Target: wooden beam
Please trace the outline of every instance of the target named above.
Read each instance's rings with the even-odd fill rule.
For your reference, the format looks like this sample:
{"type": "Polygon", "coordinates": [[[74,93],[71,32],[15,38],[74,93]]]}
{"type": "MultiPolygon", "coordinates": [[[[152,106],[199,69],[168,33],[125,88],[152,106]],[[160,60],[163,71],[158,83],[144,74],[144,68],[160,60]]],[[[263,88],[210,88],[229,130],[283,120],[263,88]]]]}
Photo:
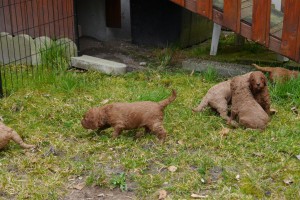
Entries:
{"type": "Polygon", "coordinates": [[[252,20],[252,37],[251,39],[255,41],[268,47],[269,43],[270,23],[271,2],[271,0],[263,0],[265,1],[259,0],[253,0],[252,20]]]}
{"type": "Polygon", "coordinates": [[[240,33],[240,26],[241,8],[241,0],[226,0],[224,1],[224,5],[223,14],[224,12],[223,19],[223,25],[229,28],[237,33],[240,33]]]}
{"type": "Polygon", "coordinates": [[[212,0],[198,0],[197,3],[197,13],[210,19],[212,19],[212,9],[213,7],[212,0]]]}
{"type": "Polygon", "coordinates": [[[185,0],[169,0],[172,2],[184,7],[185,5],[185,0]]]}
{"type": "Polygon", "coordinates": [[[299,23],[300,17],[299,19],[300,1],[298,0],[285,0],[285,8],[283,25],[282,36],[281,50],[281,54],[294,59],[296,58],[296,54],[298,47],[299,49],[299,44],[297,40],[299,27],[299,23]]]}

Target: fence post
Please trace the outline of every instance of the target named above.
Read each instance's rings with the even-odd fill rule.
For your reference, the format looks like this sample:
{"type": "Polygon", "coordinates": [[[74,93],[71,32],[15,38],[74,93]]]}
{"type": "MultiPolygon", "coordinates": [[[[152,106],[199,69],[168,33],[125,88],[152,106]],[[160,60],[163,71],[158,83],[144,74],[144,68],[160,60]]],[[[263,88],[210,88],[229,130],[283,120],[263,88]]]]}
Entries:
{"type": "MultiPolygon", "coordinates": [[[[3,90],[2,77],[2,71],[0,68],[0,98],[3,98],[4,96],[3,90]]],[[[0,67],[4,67],[2,66],[0,66],[0,67]]]]}

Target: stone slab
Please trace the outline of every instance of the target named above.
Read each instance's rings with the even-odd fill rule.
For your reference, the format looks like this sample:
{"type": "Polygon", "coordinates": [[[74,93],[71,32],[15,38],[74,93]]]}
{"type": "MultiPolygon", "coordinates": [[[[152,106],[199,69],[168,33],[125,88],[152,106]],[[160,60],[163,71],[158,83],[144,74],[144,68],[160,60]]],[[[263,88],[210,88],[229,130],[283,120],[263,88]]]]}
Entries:
{"type": "Polygon", "coordinates": [[[35,46],[36,52],[35,56],[34,54],[31,56],[36,57],[37,64],[40,65],[38,64],[43,64],[42,61],[42,54],[46,52],[49,48],[50,49],[53,42],[52,39],[46,36],[40,36],[42,37],[38,37],[34,39],[35,46]]]}
{"type": "Polygon", "coordinates": [[[77,55],[77,47],[76,45],[71,39],[67,38],[61,38],[55,41],[57,45],[58,45],[64,49],[65,55],[64,55],[67,61],[70,62],[71,58],[72,57],[76,57],[77,55]]]}
{"type": "Polygon", "coordinates": [[[0,35],[0,64],[4,65],[12,63],[15,61],[14,52],[13,42],[13,38],[10,34],[5,32],[1,32],[0,35]]]}
{"type": "Polygon", "coordinates": [[[247,65],[236,64],[228,63],[223,63],[214,61],[200,60],[190,59],[182,62],[182,68],[189,71],[193,71],[204,72],[208,69],[211,68],[211,69],[215,69],[219,76],[225,77],[227,78],[235,76],[244,74],[249,72],[255,70],[254,67],[247,65]]]}
{"type": "Polygon", "coordinates": [[[14,53],[16,64],[35,65],[36,65],[37,61],[35,56],[33,57],[31,56],[36,54],[35,44],[33,39],[28,35],[24,34],[21,34],[14,37],[13,36],[13,41],[14,53]]]}
{"type": "Polygon", "coordinates": [[[121,75],[126,73],[126,64],[116,62],[95,57],[84,55],[80,57],[71,57],[71,65],[74,67],[87,70],[92,70],[101,72],[106,74],[117,75],[121,75]]]}

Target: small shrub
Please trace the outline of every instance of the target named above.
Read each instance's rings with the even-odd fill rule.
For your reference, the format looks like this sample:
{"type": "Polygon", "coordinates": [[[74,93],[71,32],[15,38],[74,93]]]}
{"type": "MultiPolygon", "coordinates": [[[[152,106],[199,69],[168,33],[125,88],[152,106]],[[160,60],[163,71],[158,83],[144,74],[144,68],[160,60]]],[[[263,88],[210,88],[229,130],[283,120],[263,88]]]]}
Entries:
{"type": "Polygon", "coordinates": [[[127,190],[126,177],[125,173],[120,173],[119,175],[115,175],[111,180],[111,184],[115,187],[118,187],[122,190],[120,191],[125,191],[127,190]]]}
{"type": "Polygon", "coordinates": [[[61,69],[66,67],[68,63],[67,60],[67,56],[65,50],[65,46],[57,44],[58,43],[53,42],[51,45],[51,46],[45,48],[40,51],[41,55],[41,62],[43,66],[50,67],[56,69],[61,69]]]}
{"type": "Polygon", "coordinates": [[[209,82],[213,82],[219,79],[217,71],[213,68],[211,67],[210,67],[202,74],[205,80],[209,82]]]}

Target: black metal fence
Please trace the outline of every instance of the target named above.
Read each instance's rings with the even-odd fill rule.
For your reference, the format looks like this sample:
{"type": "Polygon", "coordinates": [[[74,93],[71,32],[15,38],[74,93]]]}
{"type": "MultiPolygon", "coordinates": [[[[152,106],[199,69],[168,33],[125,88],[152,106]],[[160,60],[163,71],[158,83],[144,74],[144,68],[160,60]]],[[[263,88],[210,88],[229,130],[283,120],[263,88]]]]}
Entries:
{"type": "Polygon", "coordinates": [[[28,81],[32,81],[34,77],[41,76],[51,70],[65,67],[70,64],[70,58],[77,55],[78,35],[76,22],[76,1],[72,0],[0,0],[0,94],[2,97],[7,95],[18,88],[24,86],[28,81]]]}

